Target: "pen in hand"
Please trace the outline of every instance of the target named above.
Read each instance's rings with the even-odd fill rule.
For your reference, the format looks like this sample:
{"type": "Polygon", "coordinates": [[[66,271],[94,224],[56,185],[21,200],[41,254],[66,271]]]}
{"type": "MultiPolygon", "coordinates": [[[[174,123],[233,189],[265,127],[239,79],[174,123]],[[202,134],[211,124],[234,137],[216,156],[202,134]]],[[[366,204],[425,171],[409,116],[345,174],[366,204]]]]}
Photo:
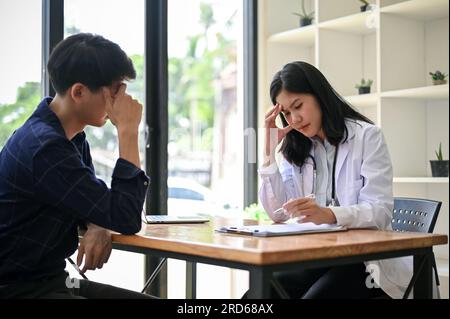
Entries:
{"type": "MultiPolygon", "coordinates": [[[[292,218],[290,214],[282,207],[273,212],[274,215],[277,216],[283,215],[284,216],[289,216],[289,218],[292,218]]],[[[308,195],[303,198],[310,198],[315,199],[315,194],[312,193],[308,195]]],[[[305,217],[301,216],[303,217],[299,217],[296,219],[300,221],[300,220],[305,217]]],[[[289,199],[289,201],[291,200],[293,199],[289,199]]]]}
{"type": "Polygon", "coordinates": [[[88,279],[82,272],[76,263],[70,258],[68,258],[68,260],[72,266],[76,269],[79,274],[83,279],[88,280],[88,279]]]}

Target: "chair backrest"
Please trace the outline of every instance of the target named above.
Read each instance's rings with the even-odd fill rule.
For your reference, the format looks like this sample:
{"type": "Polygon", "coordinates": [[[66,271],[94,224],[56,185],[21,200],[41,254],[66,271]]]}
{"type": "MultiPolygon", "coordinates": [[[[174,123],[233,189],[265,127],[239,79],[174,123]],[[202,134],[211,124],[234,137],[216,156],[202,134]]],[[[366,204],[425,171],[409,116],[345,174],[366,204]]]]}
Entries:
{"type": "Polygon", "coordinates": [[[439,213],[442,202],[424,199],[410,198],[404,198],[398,197],[394,199],[394,204],[392,224],[393,230],[401,232],[415,232],[432,233],[439,213]]]}

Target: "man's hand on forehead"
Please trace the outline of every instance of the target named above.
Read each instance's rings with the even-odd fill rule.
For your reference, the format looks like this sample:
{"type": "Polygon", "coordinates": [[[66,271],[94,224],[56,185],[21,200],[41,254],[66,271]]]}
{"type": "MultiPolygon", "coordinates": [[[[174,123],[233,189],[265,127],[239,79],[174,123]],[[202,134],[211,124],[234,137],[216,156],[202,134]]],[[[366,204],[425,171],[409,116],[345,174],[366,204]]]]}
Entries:
{"type": "Polygon", "coordinates": [[[122,82],[117,82],[112,84],[110,87],[111,93],[113,97],[115,97],[119,91],[121,87],[121,86],[125,85],[125,83],[121,81],[122,82]]]}

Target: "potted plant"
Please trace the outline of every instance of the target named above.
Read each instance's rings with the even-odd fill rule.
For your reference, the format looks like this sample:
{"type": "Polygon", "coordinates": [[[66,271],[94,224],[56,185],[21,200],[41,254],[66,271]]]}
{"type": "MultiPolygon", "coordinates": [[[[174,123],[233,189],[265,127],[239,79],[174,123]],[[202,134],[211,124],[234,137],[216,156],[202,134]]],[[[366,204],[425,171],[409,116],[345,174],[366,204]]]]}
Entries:
{"type": "Polygon", "coordinates": [[[363,78],[360,83],[355,86],[355,88],[357,88],[359,92],[359,94],[369,94],[371,90],[371,86],[373,83],[373,81],[369,79],[367,81],[363,78]]]}
{"type": "Polygon", "coordinates": [[[366,9],[368,9],[370,5],[368,1],[364,0],[358,0],[363,3],[363,6],[360,7],[361,12],[364,12],[368,10],[366,9]]]}
{"type": "Polygon", "coordinates": [[[293,14],[300,17],[300,27],[306,26],[311,24],[313,19],[314,19],[314,11],[310,13],[308,13],[306,12],[304,0],[301,1],[302,5],[302,12],[300,13],[294,12],[293,14]]]}
{"type": "Polygon", "coordinates": [[[270,218],[266,211],[260,206],[256,203],[253,203],[245,208],[244,211],[244,217],[248,219],[256,220],[257,221],[266,221],[270,220],[270,218]]]}
{"type": "Polygon", "coordinates": [[[435,152],[437,159],[438,160],[430,160],[432,175],[432,177],[448,177],[449,171],[449,161],[447,160],[443,160],[443,157],[441,145],[442,143],[439,144],[439,149],[435,152]]]}
{"type": "Polygon", "coordinates": [[[447,80],[445,78],[449,75],[443,73],[438,70],[435,73],[431,72],[428,73],[430,74],[434,85],[439,85],[448,83],[447,82],[447,80]]]}

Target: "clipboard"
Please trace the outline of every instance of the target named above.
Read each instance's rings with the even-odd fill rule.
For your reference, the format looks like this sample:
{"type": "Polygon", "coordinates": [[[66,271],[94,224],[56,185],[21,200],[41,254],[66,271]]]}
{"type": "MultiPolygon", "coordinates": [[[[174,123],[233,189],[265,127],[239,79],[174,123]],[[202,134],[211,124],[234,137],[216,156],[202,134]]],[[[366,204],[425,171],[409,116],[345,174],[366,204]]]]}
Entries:
{"type": "Polygon", "coordinates": [[[217,232],[226,233],[247,235],[259,237],[271,237],[278,236],[295,235],[317,233],[332,232],[345,231],[348,229],[346,227],[335,224],[327,224],[317,225],[313,223],[290,223],[288,224],[257,225],[255,226],[224,226],[216,230],[217,232]]]}

